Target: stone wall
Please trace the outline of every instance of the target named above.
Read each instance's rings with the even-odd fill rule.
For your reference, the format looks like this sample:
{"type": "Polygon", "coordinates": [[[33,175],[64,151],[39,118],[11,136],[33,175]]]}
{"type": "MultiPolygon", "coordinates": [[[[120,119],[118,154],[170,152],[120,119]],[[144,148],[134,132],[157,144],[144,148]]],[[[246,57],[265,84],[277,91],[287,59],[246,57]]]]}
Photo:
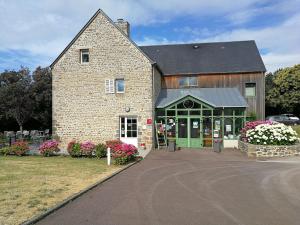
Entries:
{"type": "Polygon", "coordinates": [[[120,31],[106,15],[100,12],[71,46],[57,62],[52,69],[53,77],[53,128],[54,134],[58,136],[62,142],[62,148],[65,148],[68,142],[74,139],[79,141],[90,140],[97,143],[117,138],[119,137],[119,120],[120,116],[136,116],[138,120],[138,143],[146,143],[146,148],[152,148],[152,126],[146,126],[146,122],[148,118],[153,118],[154,110],[152,66],[150,61],[127,37],[124,33],[120,31]],[[125,78],[125,93],[119,94],[109,94],[105,93],[105,79],[125,78]],[[90,55],[90,59],[89,63],[83,64],[80,63],[80,49],[89,49],[90,55]],[[130,108],[130,112],[126,112],[125,108],[130,108]]]}
{"type": "Polygon", "coordinates": [[[280,157],[295,156],[299,156],[300,154],[300,144],[298,143],[294,145],[285,145],[281,146],[269,145],[255,145],[251,144],[241,141],[239,141],[239,149],[243,152],[248,153],[246,154],[250,157],[280,157]]]}

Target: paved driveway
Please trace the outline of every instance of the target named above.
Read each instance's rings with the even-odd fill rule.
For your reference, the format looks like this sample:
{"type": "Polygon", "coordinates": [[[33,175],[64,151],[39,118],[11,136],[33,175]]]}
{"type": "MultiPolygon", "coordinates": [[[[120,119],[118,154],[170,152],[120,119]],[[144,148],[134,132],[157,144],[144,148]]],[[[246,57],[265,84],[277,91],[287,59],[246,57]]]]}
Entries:
{"type": "Polygon", "coordinates": [[[154,151],[143,161],[135,165],[61,209],[45,218],[38,224],[69,225],[94,225],[98,224],[109,225],[155,225],[159,224],[170,225],[192,225],[196,224],[211,225],[232,225],[236,224],[255,225],[300,225],[300,159],[293,160],[272,162],[258,162],[248,159],[237,151],[229,150],[218,154],[210,151],[182,150],[174,153],[159,151],[154,151]]]}

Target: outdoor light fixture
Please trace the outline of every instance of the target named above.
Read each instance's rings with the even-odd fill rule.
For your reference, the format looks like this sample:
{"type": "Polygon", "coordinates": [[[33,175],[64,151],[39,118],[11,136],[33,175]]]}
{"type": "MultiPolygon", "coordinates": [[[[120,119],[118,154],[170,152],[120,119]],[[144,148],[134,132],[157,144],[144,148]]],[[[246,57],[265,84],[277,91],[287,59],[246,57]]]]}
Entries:
{"type": "Polygon", "coordinates": [[[126,112],[130,112],[130,107],[126,107],[125,110],[126,112]]]}

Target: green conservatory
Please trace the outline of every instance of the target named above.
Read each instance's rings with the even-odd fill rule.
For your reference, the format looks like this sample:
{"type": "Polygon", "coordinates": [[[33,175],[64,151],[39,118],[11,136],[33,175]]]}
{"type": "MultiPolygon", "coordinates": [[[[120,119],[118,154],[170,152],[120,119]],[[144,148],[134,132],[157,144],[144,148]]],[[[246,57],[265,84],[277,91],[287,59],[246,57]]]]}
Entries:
{"type": "Polygon", "coordinates": [[[247,105],[243,97],[234,88],[222,88],[222,93],[214,88],[206,88],[197,91],[197,89],[189,90],[176,89],[174,90],[164,90],[160,95],[157,102],[155,120],[156,123],[157,141],[164,141],[167,143],[171,140],[176,141],[176,147],[193,148],[212,147],[215,139],[223,143],[232,140],[237,140],[239,136],[239,132],[246,122],[246,115],[245,111],[247,105]],[[230,98],[235,98],[231,100],[230,98]]]}

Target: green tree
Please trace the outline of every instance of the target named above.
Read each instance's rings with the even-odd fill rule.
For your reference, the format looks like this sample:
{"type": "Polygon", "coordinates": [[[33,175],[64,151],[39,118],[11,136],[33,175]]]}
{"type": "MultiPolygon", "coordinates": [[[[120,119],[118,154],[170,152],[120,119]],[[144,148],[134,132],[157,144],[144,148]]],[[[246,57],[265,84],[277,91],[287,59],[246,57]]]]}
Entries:
{"type": "Polygon", "coordinates": [[[19,126],[21,131],[23,130],[23,124],[29,119],[32,114],[33,101],[31,97],[31,78],[29,70],[26,68],[22,68],[18,71],[6,71],[0,75],[0,93],[1,103],[0,101],[1,114],[12,118],[17,122],[19,126]]]}
{"type": "MultiPolygon", "coordinates": [[[[279,112],[288,112],[296,114],[299,114],[300,110],[300,64],[299,64],[292,67],[290,67],[276,71],[273,76],[273,86],[266,91],[266,99],[267,105],[277,108],[279,112]]],[[[267,82],[266,85],[267,88],[267,82]]]]}
{"type": "Polygon", "coordinates": [[[32,75],[33,81],[31,90],[34,101],[33,114],[33,118],[41,123],[43,127],[48,128],[52,127],[51,126],[52,120],[52,76],[51,71],[49,67],[44,68],[38,67],[33,73],[32,75]]]}

